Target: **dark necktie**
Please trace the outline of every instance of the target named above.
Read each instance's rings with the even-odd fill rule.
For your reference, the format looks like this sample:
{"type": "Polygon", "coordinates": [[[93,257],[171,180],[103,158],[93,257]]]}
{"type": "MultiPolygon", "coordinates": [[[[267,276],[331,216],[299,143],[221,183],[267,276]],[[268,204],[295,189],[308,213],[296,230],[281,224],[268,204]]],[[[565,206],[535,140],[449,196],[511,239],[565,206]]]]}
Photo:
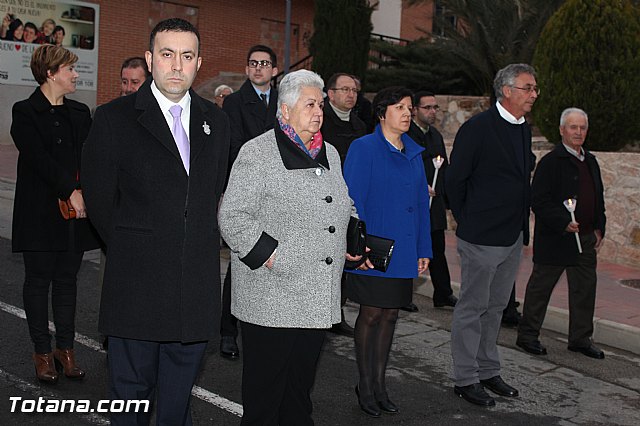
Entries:
{"type": "Polygon", "coordinates": [[[266,108],[267,106],[268,108],[268,104],[267,95],[264,93],[262,93],[261,92],[260,97],[262,100],[266,108]]]}

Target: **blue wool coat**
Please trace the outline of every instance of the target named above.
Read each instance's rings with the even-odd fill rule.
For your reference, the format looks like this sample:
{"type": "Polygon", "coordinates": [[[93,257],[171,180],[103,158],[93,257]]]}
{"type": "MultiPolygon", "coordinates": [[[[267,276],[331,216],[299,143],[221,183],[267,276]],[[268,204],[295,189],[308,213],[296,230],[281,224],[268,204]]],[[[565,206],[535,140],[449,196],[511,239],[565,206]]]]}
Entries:
{"type": "Polygon", "coordinates": [[[348,151],[344,166],[344,177],[360,218],[366,222],[367,233],[395,240],[395,247],[389,267],[385,273],[376,270],[362,271],[356,270],[347,272],[358,274],[394,278],[417,278],[418,258],[432,258],[428,188],[421,153],[425,150],[404,133],[401,137],[406,151],[400,152],[387,142],[378,124],[373,133],[353,141],[348,151]]]}

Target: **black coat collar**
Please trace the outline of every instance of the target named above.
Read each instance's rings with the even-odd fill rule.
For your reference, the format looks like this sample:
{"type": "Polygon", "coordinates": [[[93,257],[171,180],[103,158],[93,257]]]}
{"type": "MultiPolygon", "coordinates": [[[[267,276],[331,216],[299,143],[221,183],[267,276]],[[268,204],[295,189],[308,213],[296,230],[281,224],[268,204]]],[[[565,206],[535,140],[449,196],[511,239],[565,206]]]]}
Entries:
{"type": "MultiPolygon", "coordinates": [[[[34,91],[29,98],[29,100],[36,112],[40,113],[49,110],[52,106],[50,102],[42,92],[41,87],[37,87],[34,91]]],[[[75,101],[69,99],[65,97],[64,100],[64,105],[71,110],[79,111],[83,111],[83,105],[75,101]]]]}
{"type": "Polygon", "coordinates": [[[316,168],[320,165],[326,169],[330,170],[329,164],[326,151],[326,145],[323,141],[320,151],[315,159],[312,158],[303,151],[282,131],[277,121],[274,129],[277,145],[285,168],[289,170],[299,169],[316,168]]]}

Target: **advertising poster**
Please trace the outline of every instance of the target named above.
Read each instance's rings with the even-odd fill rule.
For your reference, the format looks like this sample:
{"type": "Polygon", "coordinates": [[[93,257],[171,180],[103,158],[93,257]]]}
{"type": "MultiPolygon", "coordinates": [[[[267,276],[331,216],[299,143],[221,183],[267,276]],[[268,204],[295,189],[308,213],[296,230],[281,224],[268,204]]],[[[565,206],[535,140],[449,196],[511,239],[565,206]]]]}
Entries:
{"type": "Polygon", "coordinates": [[[99,6],[94,4],[70,0],[57,1],[53,0],[0,0],[0,15],[2,19],[2,26],[0,36],[0,84],[37,86],[30,69],[30,59],[33,52],[41,43],[60,44],[76,54],[80,58],[76,65],[79,76],[77,83],[77,90],[97,90],[98,51],[99,41],[99,6]]]}

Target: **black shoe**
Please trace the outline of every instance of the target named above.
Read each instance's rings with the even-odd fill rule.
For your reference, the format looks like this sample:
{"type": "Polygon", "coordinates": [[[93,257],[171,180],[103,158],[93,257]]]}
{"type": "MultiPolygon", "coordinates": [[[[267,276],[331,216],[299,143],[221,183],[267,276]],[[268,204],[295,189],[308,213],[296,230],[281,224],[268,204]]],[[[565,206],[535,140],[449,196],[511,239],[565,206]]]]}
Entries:
{"type": "Polygon", "coordinates": [[[568,346],[568,350],[575,352],[579,352],[589,357],[596,359],[604,359],[605,355],[604,352],[591,343],[588,347],[582,347],[568,346]]]}
{"type": "Polygon", "coordinates": [[[516,341],[516,345],[523,349],[525,351],[531,354],[538,355],[547,355],[547,351],[545,347],[537,340],[530,342],[526,342],[516,341]]]}
{"type": "Polygon", "coordinates": [[[367,400],[363,400],[360,396],[360,394],[358,386],[356,384],[355,391],[358,398],[358,402],[361,409],[364,413],[372,417],[377,418],[381,415],[378,405],[375,401],[373,397],[367,398],[367,400]]]}
{"type": "Polygon", "coordinates": [[[438,300],[438,301],[434,300],[434,307],[438,308],[440,307],[444,307],[448,306],[449,307],[455,307],[458,300],[454,295],[449,295],[446,299],[442,300],[438,300]]]}
{"type": "Polygon", "coordinates": [[[397,406],[390,400],[385,391],[384,395],[375,395],[375,398],[379,407],[380,407],[381,411],[390,414],[397,414],[399,411],[397,406]]]}
{"type": "Polygon", "coordinates": [[[409,303],[409,304],[400,308],[401,310],[409,312],[414,313],[419,311],[418,307],[413,303],[409,303]]]}
{"type": "Polygon", "coordinates": [[[489,389],[494,393],[502,396],[513,397],[517,397],[519,394],[518,390],[509,385],[498,375],[488,379],[480,380],[480,382],[484,387],[489,389]]]}
{"type": "Polygon", "coordinates": [[[486,392],[483,387],[480,383],[476,383],[466,386],[458,387],[460,386],[454,386],[454,393],[459,397],[463,398],[469,402],[477,405],[486,406],[495,406],[495,400],[490,396],[486,392]]]}
{"type": "Polygon", "coordinates": [[[522,316],[522,314],[516,311],[514,313],[504,314],[503,314],[501,322],[503,326],[508,327],[513,327],[513,328],[517,327],[522,316]]]}
{"type": "Polygon", "coordinates": [[[232,336],[222,336],[220,344],[220,354],[224,357],[230,359],[236,359],[240,357],[240,352],[238,346],[236,342],[236,338],[232,336]]]}
{"type": "Polygon", "coordinates": [[[354,337],[354,329],[344,320],[339,323],[335,324],[331,327],[329,331],[336,334],[341,335],[348,337],[354,337]]]}

